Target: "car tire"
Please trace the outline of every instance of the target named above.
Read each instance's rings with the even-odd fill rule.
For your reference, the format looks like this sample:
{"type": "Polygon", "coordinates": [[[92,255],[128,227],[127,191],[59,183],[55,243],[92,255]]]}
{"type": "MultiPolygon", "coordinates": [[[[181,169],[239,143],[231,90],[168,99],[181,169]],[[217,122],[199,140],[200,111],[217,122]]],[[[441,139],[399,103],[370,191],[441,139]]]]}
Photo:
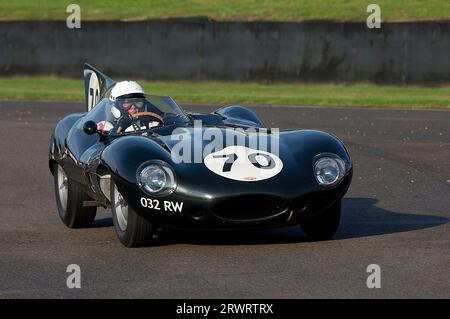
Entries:
{"type": "Polygon", "coordinates": [[[310,218],[300,223],[301,227],[303,231],[307,236],[309,238],[313,240],[327,240],[332,238],[335,234],[338,228],[340,220],[341,212],[341,200],[339,200],[329,208],[321,213],[310,218]]]}
{"type": "Polygon", "coordinates": [[[128,205],[115,184],[111,179],[111,206],[114,226],[117,236],[122,244],[127,247],[138,247],[147,245],[151,243],[153,236],[153,224],[139,215],[128,205]]]}
{"type": "Polygon", "coordinates": [[[54,164],[54,187],[58,213],[60,218],[65,225],[70,228],[83,228],[90,227],[95,219],[97,207],[84,207],[82,202],[92,200],[81,188],[79,185],[68,178],[63,168],[58,164],[54,164]]]}

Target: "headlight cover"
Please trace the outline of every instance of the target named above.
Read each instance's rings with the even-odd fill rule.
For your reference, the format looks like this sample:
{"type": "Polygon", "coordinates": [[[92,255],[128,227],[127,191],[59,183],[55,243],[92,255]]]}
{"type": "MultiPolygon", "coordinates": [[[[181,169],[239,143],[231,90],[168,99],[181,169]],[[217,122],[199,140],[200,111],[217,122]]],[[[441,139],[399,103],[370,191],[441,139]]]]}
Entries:
{"type": "Polygon", "coordinates": [[[317,181],[321,186],[328,187],[336,185],[341,181],[345,174],[345,163],[340,157],[335,154],[329,153],[321,154],[316,156],[313,164],[314,174],[317,181]]]}
{"type": "Polygon", "coordinates": [[[175,175],[171,167],[167,163],[157,160],[144,162],[137,170],[137,179],[139,187],[146,193],[153,196],[160,196],[167,195],[173,192],[176,188],[176,182],[175,175]]]}

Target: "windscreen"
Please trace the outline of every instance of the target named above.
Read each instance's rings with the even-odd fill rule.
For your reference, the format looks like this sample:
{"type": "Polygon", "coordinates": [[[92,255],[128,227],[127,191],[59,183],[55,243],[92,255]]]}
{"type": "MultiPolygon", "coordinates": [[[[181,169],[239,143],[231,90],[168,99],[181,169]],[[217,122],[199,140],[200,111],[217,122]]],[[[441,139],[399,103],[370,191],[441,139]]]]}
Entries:
{"type": "Polygon", "coordinates": [[[171,97],[150,95],[146,97],[118,98],[113,102],[106,98],[97,105],[87,115],[85,120],[94,120],[97,124],[97,128],[111,135],[145,131],[164,126],[185,123],[190,120],[187,116],[171,97]]]}

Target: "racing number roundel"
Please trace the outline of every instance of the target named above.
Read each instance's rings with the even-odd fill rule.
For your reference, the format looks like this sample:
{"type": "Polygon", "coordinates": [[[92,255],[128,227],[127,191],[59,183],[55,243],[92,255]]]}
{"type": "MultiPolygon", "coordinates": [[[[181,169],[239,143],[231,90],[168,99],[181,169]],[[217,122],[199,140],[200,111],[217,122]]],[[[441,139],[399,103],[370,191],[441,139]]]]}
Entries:
{"type": "Polygon", "coordinates": [[[205,157],[204,162],[207,168],[216,174],[234,180],[250,182],[264,180],[275,176],[282,170],[283,164],[280,158],[276,155],[268,152],[257,150],[242,146],[230,146],[218,151],[210,154],[205,157]]]}
{"type": "Polygon", "coordinates": [[[88,93],[88,110],[90,110],[98,103],[99,99],[100,92],[99,87],[99,81],[97,75],[93,71],[90,76],[89,82],[88,93]]]}

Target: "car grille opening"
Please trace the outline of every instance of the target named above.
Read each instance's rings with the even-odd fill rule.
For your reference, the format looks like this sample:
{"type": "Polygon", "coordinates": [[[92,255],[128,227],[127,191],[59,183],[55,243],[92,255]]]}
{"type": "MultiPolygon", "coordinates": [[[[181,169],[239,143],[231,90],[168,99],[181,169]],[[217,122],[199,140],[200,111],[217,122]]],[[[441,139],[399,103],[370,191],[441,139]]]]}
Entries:
{"type": "Polygon", "coordinates": [[[280,198],[275,196],[261,195],[245,195],[243,196],[239,196],[224,200],[214,206],[212,210],[216,216],[222,219],[233,221],[243,221],[267,219],[275,216],[283,212],[287,209],[287,204],[280,198]]]}

